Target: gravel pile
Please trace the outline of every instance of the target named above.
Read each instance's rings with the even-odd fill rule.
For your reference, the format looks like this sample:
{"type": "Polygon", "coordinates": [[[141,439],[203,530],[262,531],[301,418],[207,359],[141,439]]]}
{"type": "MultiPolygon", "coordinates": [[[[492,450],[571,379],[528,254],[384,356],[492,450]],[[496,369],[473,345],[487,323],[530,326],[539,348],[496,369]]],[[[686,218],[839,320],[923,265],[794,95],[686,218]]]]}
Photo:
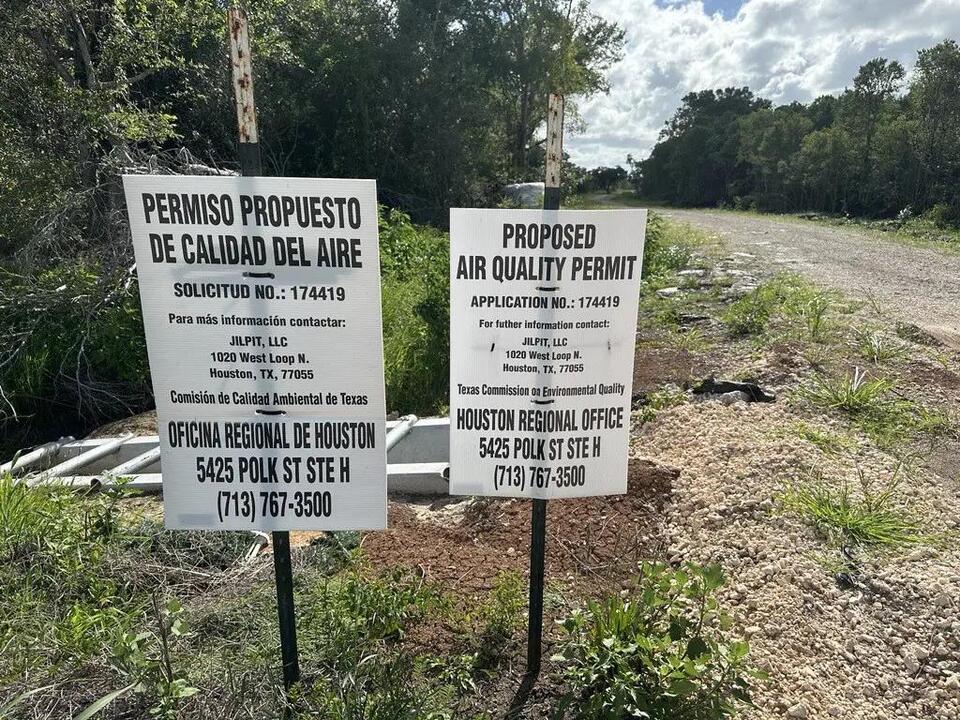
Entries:
{"type": "MultiPolygon", "coordinates": [[[[634,454],[679,468],[667,517],[668,552],[674,560],[721,563],[727,575],[726,600],[736,619],[736,629],[750,640],[752,660],[771,677],[755,689],[756,709],[745,714],[749,719],[806,718],[960,720],[960,554],[956,534],[937,548],[912,547],[884,557],[856,552],[857,571],[852,585],[842,587],[835,574],[843,556],[802,520],[782,511],[778,500],[786,482],[800,478],[807,468],[818,466],[836,479],[844,475],[856,483],[856,466],[880,482],[891,476],[892,458],[875,450],[861,448],[855,459],[826,458],[816,447],[783,430],[797,421],[788,405],[711,401],[684,405],[661,412],[655,423],[646,424],[634,440],[634,454]]],[[[906,479],[898,496],[906,511],[924,518],[926,532],[960,531],[958,483],[919,469],[906,479]]]]}

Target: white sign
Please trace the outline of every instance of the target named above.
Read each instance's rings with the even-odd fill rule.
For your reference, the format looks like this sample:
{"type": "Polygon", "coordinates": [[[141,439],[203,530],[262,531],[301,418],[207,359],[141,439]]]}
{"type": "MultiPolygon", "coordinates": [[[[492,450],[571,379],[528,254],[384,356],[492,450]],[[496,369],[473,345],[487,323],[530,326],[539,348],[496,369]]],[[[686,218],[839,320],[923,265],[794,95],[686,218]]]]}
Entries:
{"type": "Polygon", "coordinates": [[[166,527],[170,528],[287,530],[308,529],[378,529],[386,526],[385,406],[383,376],[377,205],[375,181],[361,180],[163,176],[124,176],[124,184],[135,253],[161,445],[166,527]]]}
{"type": "Polygon", "coordinates": [[[451,408],[450,493],[547,499],[626,493],[632,381],[638,301],[646,217],[646,210],[574,211],[453,209],[451,213],[451,408]]]}

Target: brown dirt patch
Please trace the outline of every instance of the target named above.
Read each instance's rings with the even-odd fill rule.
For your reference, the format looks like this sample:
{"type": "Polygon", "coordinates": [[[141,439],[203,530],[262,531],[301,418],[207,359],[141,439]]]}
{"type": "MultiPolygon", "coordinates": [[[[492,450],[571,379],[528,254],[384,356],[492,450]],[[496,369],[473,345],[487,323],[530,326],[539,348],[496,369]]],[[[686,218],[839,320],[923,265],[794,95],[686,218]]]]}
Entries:
{"type": "Polygon", "coordinates": [[[953,390],[960,389],[960,375],[957,374],[939,365],[927,365],[914,362],[909,365],[909,379],[914,382],[924,386],[953,390]]]}
{"type": "Polygon", "coordinates": [[[685,349],[667,348],[650,348],[641,346],[636,349],[634,366],[633,387],[634,394],[650,393],[668,382],[682,386],[688,385],[692,378],[700,378],[704,373],[702,358],[685,349]]]}
{"type": "Polygon", "coordinates": [[[960,481],[960,442],[953,440],[944,440],[937,443],[932,447],[926,463],[930,471],[943,478],[955,481],[960,481]]]}
{"type": "MultiPolygon", "coordinates": [[[[461,500],[462,517],[449,501],[437,502],[434,513],[402,502],[390,502],[390,529],[364,536],[363,553],[376,570],[403,566],[419,568],[428,580],[441,584],[446,591],[456,594],[480,594],[492,588],[498,574],[506,569],[527,574],[530,522],[530,504],[527,500],[478,498],[461,500]]],[[[552,501],[547,508],[547,580],[562,581],[565,585],[588,589],[591,595],[629,581],[639,560],[662,557],[663,511],[678,471],[641,460],[630,460],[627,495],[552,501]]]]}

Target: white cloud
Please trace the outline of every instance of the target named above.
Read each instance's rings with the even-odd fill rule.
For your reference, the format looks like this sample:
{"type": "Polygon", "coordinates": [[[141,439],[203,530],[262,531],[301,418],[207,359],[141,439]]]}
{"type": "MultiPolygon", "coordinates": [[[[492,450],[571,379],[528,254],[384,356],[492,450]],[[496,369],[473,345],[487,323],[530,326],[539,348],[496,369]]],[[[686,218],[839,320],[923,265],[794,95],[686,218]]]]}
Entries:
{"type": "Polygon", "coordinates": [[[656,141],[659,131],[688,91],[745,85],[777,104],[810,100],[821,94],[838,92],[850,84],[860,65],[875,56],[899,60],[910,70],[918,50],[950,37],[960,39],[960,0],[746,0],[736,15],[726,20],[720,13],[706,14],[701,0],[594,0],[593,9],[608,19],[617,20],[626,31],[626,57],[609,72],[611,93],[580,102],[580,112],[587,125],[585,133],[568,137],[565,147],[574,162],[586,166],[624,164],[627,153],[645,158],[656,141]]]}

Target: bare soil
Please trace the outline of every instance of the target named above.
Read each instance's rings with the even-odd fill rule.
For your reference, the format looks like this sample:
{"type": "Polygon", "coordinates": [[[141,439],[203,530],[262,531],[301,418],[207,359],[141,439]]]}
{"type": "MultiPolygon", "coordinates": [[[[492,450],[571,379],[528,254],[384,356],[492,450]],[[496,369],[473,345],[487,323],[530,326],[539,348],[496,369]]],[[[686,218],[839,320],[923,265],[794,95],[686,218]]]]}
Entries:
{"type": "MultiPolygon", "coordinates": [[[[477,498],[391,501],[389,529],[364,536],[363,553],[375,569],[410,567],[421,569],[426,579],[437,583],[456,595],[479,595],[492,588],[499,574],[507,569],[526,575],[529,549],[531,504],[525,500],[477,498]]],[[[635,568],[645,559],[663,557],[663,510],[670,499],[672,484],[678,470],[634,458],[629,465],[627,495],[576,499],[549,503],[547,515],[548,577],[582,594],[595,595],[618,587],[631,577],[625,568],[635,568]]]]}

